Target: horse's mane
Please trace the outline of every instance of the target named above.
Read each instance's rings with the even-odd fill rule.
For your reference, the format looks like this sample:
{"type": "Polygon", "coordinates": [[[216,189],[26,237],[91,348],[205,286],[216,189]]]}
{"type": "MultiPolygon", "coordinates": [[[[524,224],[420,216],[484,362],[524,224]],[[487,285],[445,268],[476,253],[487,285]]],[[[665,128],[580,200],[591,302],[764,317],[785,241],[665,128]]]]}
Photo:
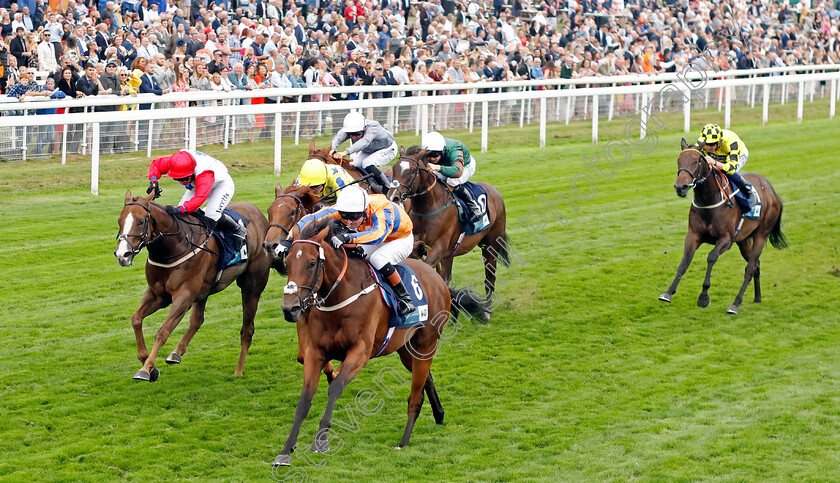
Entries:
{"type": "Polygon", "coordinates": [[[317,235],[327,227],[331,228],[330,229],[330,233],[334,233],[337,222],[334,220],[327,218],[311,223],[304,227],[299,236],[299,239],[311,239],[317,235]]]}

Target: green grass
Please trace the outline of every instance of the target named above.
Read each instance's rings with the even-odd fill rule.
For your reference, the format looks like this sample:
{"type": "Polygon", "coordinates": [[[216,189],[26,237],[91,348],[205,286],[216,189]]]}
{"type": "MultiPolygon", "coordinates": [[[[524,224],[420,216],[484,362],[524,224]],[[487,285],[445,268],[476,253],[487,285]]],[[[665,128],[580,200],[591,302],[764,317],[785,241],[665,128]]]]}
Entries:
{"type": "MultiPolygon", "coordinates": [[[[542,244],[517,220],[558,192],[569,193],[569,180],[586,169],[581,158],[600,155],[607,140],[623,136],[624,121],[600,124],[601,144],[591,145],[589,123],[550,124],[547,149],[539,151],[537,127],[492,129],[489,154],[478,153],[480,133],[451,133],[475,148],[479,168],[475,179],[493,182],[506,199],[510,237],[523,264],[500,280],[500,305],[488,326],[468,321],[441,348],[432,367],[447,423],[437,427],[426,404],[407,449],[393,451],[404,429],[408,386],[397,387],[378,414],[366,417],[355,410],[358,432],[333,426],[345,444],[335,455],[311,457],[321,468],[308,467],[300,451],[293,454],[293,467],[303,468],[311,479],[490,481],[557,480],[828,480],[840,475],[840,326],[837,322],[840,224],[837,191],[840,184],[838,120],[828,120],[826,101],[806,105],[805,123],[795,124],[795,105],[773,106],[770,126],[760,127],[760,109],[735,108],[732,125],[751,149],[747,170],[765,174],[785,202],[784,227],[791,248],[781,251],[767,247],[762,258],[763,304],[753,305],[751,286],[739,316],[725,315],[743,278],[744,260],[732,249],[714,266],[709,309],[696,307],[709,246],[702,246],[670,305],[656,300],[672,279],[682,252],[689,201],[675,196],[673,186],[683,117],[665,116],[657,147],[647,154],[633,147],[631,160],[608,181],[599,180],[596,194],[575,213],[565,209],[568,224],[547,223],[542,244]]],[[[0,316],[0,454],[0,479],[13,481],[178,480],[270,481],[271,462],[287,437],[302,383],[294,327],[283,320],[281,306],[283,278],[274,273],[257,314],[256,332],[243,377],[233,378],[242,319],[235,288],[210,298],[206,320],[179,367],[161,365],[161,380],[151,385],[130,379],[139,366],[129,320],[145,287],[141,254],[133,268],[119,268],[112,254],[125,190],[144,191],[147,159],[139,156],[104,157],[99,197],[89,196],[89,160],[71,158],[65,167],[52,160],[0,164],[0,289],[3,295],[0,316]]],[[[284,143],[284,175],[272,176],[272,144],[204,149],[231,165],[239,199],[268,207],[276,182],[289,183],[305,157],[303,147],[284,143]]],[[[402,367],[393,356],[372,361],[341,397],[334,417],[348,422],[347,406],[383,367],[402,367]]],[[[476,252],[455,261],[455,284],[463,285],[483,272],[476,252]]],[[[298,443],[310,444],[327,397],[323,381],[298,443]]],[[[692,139],[704,122],[722,120],[715,112],[694,112],[692,139]]],[[[148,343],[164,318],[162,311],[145,321],[148,343]]],[[[164,202],[176,202],[181,188],[164,180],[164,202]]],[[[186,321],[174,333],[161,353],[168,354],[186,329],[186,321]]],[[[417,144],[417,138],[399,135],[401,144],[417,144]]]]}

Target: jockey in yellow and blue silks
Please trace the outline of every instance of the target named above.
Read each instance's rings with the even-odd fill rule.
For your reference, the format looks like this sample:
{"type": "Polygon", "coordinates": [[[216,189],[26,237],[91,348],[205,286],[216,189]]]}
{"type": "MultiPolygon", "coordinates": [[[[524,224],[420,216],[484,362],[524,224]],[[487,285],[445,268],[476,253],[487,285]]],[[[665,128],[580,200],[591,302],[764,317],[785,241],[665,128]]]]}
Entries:
{"type": "Polygon", "coordinates": [[[748,161],[749,151],[741,139],[733,131],[721,129],[717,124],[707,124],[702,128],[698,143],[710,158],[709,165],[722,171],[732,183],[740,189],[745,198],[749,200],[748,206],[741,205],[741,211],[748,214],[757,209],[757,200],[752,185],[738,173],[748,161]]]}
{"type": "Polygon", "coordinates": [[[294,183],[295,186],[309,186],[311,194],[320,198],[321,202],[332,205],[336,202],[338,192],[345,186],[351,184],[354,180],[352,176],[342,167],[337,165],[328,165],[317,159],[309,159],[303,165],[299,176],[294,183]]]}
{"type": "MultiPolygon", "coordinates": [[[[413,224],[410,218],[401,206],[389,201],[386,196],[378,194],[370,195],[358,185],[350,185],[340,191],[334,206],[324,208],[301,219],[296,226],[298,233],[311,223],[326,219],[337,220],[354,232],[335,233],[329,242],[337,249],[346,244],[359,246],[370,263],[386,279],[393,289],[398,299],[397,311],[402,316],[408,315],[416,309],[394,265],[404,261],[412,252],[414,243],[413,224]]],[[[292,243],[292,234],[288,238],[280,243],[278,249],[278,253],[287,253],[292,243]]]]}

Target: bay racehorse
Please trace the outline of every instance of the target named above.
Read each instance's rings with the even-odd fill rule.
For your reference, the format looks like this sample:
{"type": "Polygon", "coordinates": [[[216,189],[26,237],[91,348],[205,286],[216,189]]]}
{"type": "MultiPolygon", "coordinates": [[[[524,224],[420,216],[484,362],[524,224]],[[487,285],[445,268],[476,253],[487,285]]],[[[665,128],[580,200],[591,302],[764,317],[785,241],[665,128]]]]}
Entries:
{"type": "Polygon", "coordinates": [[[737,243],[742,256],[747,262],[743,283],[734,301],[726,312],[733,314],[737,313],[750,280],[754,281],[755,303],[761,302],[760,281],[760,263],[759,258],[768,239],[774,247],[779,249],[787,247],[786,239],[781,230],[782,202],[767,179],[757,174],[742,174],[753,186],[761,197],[761,214],[758,220],[742,218],[740,210],[730,201],[733,195],[725,192],[722,188],[726,181],[722,173],[710,167],[699,146],[690,145],[683,139],[681,143],[682,150],[678,158],[678,171],[675,187],[678,196],[685,197],[690,188],[694,188],[694,196],[689,215],[689,228],[685,240],[683,256],[677,270],[676,276],[668,290],[658,298],[669,303],[700,244],[707,243],[715,245],[707,257],[707,270],[701,293],[697,302],[700,307],[706,307],[711,303],[708,293],[712,269],[719,256],[731,247],[733,243],[737,243]]]}
{"type": "Polygon", "coordinates": [[[209,295],[222,291],[234,281],[241,288],[243,311],[243,324],[240,332],[241,350],[234,375],[242,375],[246,355],[251,343],[254,330],[254,319],[260,297],[267,283],[271,262],[261,247],[268,225],[266,218],[256,206],[248,203],[231,203],[229,207],[252,221],[247,228],[248,261],[219,271],[218,266],[220,248],[219,243],[202,222],[193,215],[169,215],[161,205],[153,201],[154,192],[146,197],[133,197],[129,189],[126,194],[124,207],[118,221],[120,232],[115,256],[121,266],[130,266],[135,256],[145,247],[149,254],[145,269],[148,286],[131,321],[135,333],[139,360],[144,366],[134,375],[135,379],[153,382],[160,376],[155,361],[159,351],[188,310],[192,307],[189,328],[165,362],[172,364],[180,363],[189,343],[204,321],[205,304],[209,295]],[[151,353],[147,350],[141,325],[145,317],[171,304],[168,315],[156,335],[151,353]]]}
{"type": "Polygon", "coordinates": [[[334,359],[343,361],[336,378],[329,386],[327,406],[311,449],[315,453],[329,450],[328,432],[335,403],[349,383],[373,357],[397,352],[403,364],[412,374],[410,395],[408,401],[408,420],[399,448],[407,445],[424,399],[423,391],[428,395],[435,420],[439,424],[443,424],[444,414],[430,370],[443,328],[451,316],[457,317],[457,308],[473,312],[482,311],[482,304],[467,292],[449,289],[446,284],[430,266],[411,259],[403,262],[412,268],[428,300],[428,320],[421,328],[397,329],[388,337],[389,309],[383,301],[367,263],[358,257],[349,255],[345,246],[337,250],[327,241],[332,224],[312,223],[300,233],[286,256],[289,274],[289,283],[284,290],[283,311],[287,321],[297,321],[307,309],[311,309],[305,327],[311,341],[304,356],[303,390],[297,405],[293,424],[286,443],[274,462],[274,466],[290,466],[290,454],[295,448],[302,422],[308,414],[319,382],[319,373],[327,362],[334,359]],[[450,303],[454,296],[458,304],[450,303]]]}
{"type": "MultiPolygon", "coordinates": [[[[495,292],[495,285],[497,260],[501,260],[504,265],[509,265],[509,244],[506,232],[506,212],[503,198],[491,184],[478,182],[487,192],[487,200],[483,203],[479,200],[479,204],[485,204],[490,223],[487,228],[478,233],[461,238],[462,228],[458,218],[458,211],[453,193],[446,184],[441,182],[429,168],[426,158],[427,151],[411,148],[408,153],[401,147],[399,160],[392,169],[392,178],[399,182],[399,187],[388,191],[388,198],[395,202],[411,202],[410,208],[406,206],[413,223],[415,238],[424,241],[428,246],[425,252],[425,263],[435,267],[446,282],[450,282],[454,257],[467,253],[477,246],[481,247],[485,270],[485,284],[486,301],[491,301],[495,292]]],[[[489,320],[491,313],[489,304],[483,319],[489,320]]]]}

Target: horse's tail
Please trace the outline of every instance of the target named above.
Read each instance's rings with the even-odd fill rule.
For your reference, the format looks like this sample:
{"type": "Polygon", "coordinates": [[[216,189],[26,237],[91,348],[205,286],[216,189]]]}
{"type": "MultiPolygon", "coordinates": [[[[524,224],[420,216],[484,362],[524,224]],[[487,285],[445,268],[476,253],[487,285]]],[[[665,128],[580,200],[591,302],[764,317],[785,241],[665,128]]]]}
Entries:
{"type": "Polygon", "coordinates": [[[783,249],[788,247],[788,244],[786,238],[781,229],[781,225],[783,206],[779,197],[780,207],[780,211],[776,223],[771,232],[769,236],[769,240],[773,247],[779,249],[783,249]]]}
{"type": "Polygon", "coordinates": [[[510,267],[510,249],[509,251],[510,244],[508,236],[506,232],[502,236],[499,245],[500,249],[498,258],[505,267],[510,267]]]}
{"type": "Polygon", "coordinates": [[[480,316],[486,311],[487,302],[481,297],[476,296],[470,289],[457,289],[449,287],[450,294],[452,299],[451,309],[450,312],[454,319],[457,319],[460,311],[464,311],[470,315],[475,316],[480,316]]]}

